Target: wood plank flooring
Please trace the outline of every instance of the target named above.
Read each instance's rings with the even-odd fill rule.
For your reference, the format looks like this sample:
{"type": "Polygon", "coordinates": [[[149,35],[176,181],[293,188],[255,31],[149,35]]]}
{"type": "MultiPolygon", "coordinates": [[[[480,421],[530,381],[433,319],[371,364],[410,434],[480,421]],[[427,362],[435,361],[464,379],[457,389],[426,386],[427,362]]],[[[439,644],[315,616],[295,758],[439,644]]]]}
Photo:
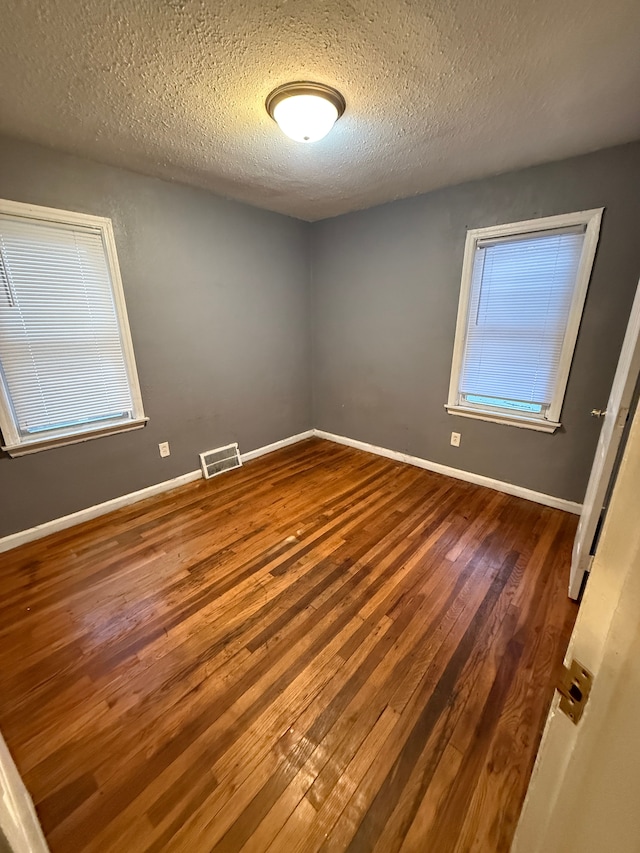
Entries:
{"type": "Polygon", "coordinates": [[[570,551],[577,520],[566,513],[314,438],[254,461],[234,473],[189,485],[0,556],[0,726],[35,802],[52,852],[191,853],[500,853],[509,847],[577,607],[566,596],[570,551]]]}

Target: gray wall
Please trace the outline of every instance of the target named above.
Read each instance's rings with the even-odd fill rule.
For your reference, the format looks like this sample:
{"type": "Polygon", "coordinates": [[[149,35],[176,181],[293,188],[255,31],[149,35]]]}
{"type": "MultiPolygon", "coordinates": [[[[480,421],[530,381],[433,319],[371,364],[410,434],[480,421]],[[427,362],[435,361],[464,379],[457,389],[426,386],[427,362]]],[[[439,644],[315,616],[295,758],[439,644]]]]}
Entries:
{"type": "Polygon", "coordinates": [[[580,157],[475,182],[316,223],[313,230],[313,310],[314,425],[322,429],[575,501],[583,498],[601,423],[589,416],[592,408],[605,408],[640,270],[640,142],[580,157]],[[563,429],[552,435],[448,415],[443,408],[448,391],[466,229],[603,206],[605,211],[597,256],[562,414],[563,429]],[[451,430],[463,434],[458,450],[449,444],[451,430]]]}
{"type": "Polygon", "coordinates": [[[208,193],[63,155],[40,147],[0,138],[0,197],[108,216],[113,220],[148,425],[142,430],[12,459],[0,455],[0,537],[198,468],[197,452],[237,439],[243,452],[314,427],[573,500],[582,500],[600,426],[588,413],[606,402],[640,269],[640,143],[459,186],[311,225],[218,198],[208,193]],[[563,429],[554,435],[448,416],[445,411],[466,229],[605,205],[606,209],[599,248],[562,416],[563,429]],[[170,440],[171,457],[160,460],[157,443],[170,440]],[[449,446],[451,430],[463,433],[460,449],[449,446]]]}
{"type": "Polygon", "coordinates": [[[198,452],[237,440],[244,452],[311,428],[309,336],[309,224],[218,198],[209,193],[89,162],[23,143],[0,138],[0,197],[110,217],[113,223],[145,409],[150,421],[145,429],[13,459],[0,457],[0,537],[198,468],[198,452]],[[171,457],[160,460],[157,444],[170,440],[171,457]]]}

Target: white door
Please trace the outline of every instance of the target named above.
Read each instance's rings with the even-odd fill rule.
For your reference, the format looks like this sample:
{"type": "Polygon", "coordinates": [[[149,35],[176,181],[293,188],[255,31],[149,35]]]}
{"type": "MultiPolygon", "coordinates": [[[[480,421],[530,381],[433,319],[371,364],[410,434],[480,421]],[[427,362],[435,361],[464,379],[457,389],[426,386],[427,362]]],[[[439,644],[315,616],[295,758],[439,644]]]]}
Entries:
{"type": "Polygon", "coordinates": [[[12,759],[4,741],[0,735],[0,850],[7,850],[11,853],[48,853],[48,848],[38,821],[33,804],[12,759]]]}
{"type": "Polygon", "coordinates": [[[640,849],[640,666],[640,523],[640,410],[636,411],[588,583],[567,652],[567,661],[574,659],[593,674],[593,685],[581,719],[576,725],[559,710],[557,693],[550,711],[511,853],[639,853],[640,849]]]}
{"type": "Polygon", "coordinates": [[[591,551],[619,447],[627,419],[632,398],[640,369],[640,285],[638,286],[611,391],[587,488],[573,549],[569,589],[569,596],[574,599],[578,598],[585,573],[589,571],[593,557],[591,551]]]}

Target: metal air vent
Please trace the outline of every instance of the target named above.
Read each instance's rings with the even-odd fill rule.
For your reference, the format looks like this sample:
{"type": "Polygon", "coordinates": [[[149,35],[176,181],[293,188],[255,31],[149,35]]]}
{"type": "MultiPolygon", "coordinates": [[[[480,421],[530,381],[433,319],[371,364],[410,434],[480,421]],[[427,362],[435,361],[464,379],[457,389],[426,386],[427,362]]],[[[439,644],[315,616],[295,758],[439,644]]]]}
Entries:
{"type": "Polygon", "coordinates": [[[238,448],[238,443],[228,445],[199,454],[203,477],[207,479],[229,470],[240,467],[242,463],[238,448]]]}

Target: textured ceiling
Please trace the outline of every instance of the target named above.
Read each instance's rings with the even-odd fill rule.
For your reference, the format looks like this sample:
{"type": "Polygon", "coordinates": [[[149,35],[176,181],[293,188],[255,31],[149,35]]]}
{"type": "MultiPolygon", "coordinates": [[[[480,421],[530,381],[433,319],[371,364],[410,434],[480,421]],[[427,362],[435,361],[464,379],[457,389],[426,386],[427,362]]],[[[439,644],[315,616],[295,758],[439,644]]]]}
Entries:
{"type": "Polygon", "coordinates": [[[209,188],[214,192],[312,221],[469,179],[640,138],[640,1],[634,0],[236,0],[227,3],[200,0],[3,0],[0,63],[0,128],[2,132],[136,170],[209,188]],[[326,139],[311,145],[296,144],[283,136],[264,110],[264,97],[277,85],[295,79],[317,80],[338,88],[347,100],[347,111],[326,139]]]}

